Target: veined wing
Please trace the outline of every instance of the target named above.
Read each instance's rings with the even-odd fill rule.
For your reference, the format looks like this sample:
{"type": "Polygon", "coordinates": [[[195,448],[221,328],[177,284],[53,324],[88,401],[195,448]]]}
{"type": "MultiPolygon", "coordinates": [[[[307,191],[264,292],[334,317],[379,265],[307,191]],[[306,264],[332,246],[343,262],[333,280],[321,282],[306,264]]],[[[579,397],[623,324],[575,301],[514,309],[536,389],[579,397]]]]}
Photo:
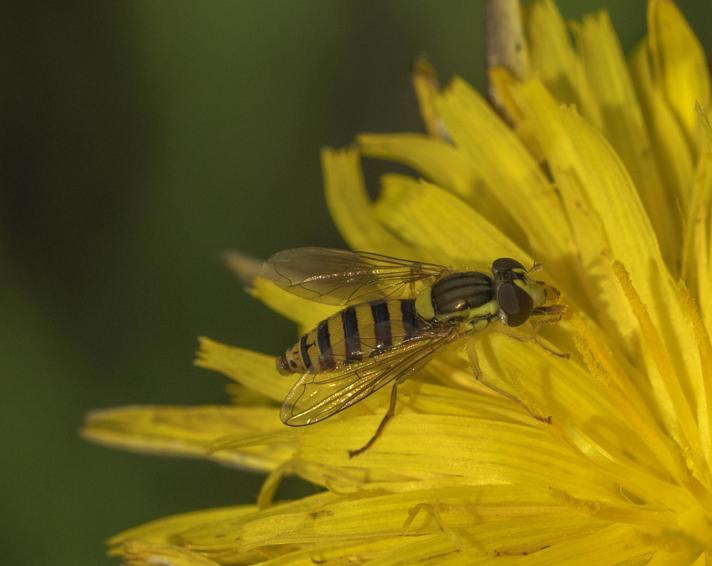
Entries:
{"type": "Polygon", "coordinates": [[[349,365],[335,371],[320,373],[305,373],[297,382],[287,395],[281,409],[281,421],[291,426],[303,426],[321,421],[355,404],[394,380],[401,380],[423,367],[444,346],[459,337],[455,327],[441,327],[431,329],[391,350],[349,365]]]}
{"type": "Polygon", "coordinates": [[[289,292],[307,299],[334,305],[346,305],[380,299],[414,297],[425,284],[433,281],[450,270],[441,265],[394,258],[373,253],[314,247],[305,247],[281,251],[269,258],[264,264],[262,275],[289,292]]]}

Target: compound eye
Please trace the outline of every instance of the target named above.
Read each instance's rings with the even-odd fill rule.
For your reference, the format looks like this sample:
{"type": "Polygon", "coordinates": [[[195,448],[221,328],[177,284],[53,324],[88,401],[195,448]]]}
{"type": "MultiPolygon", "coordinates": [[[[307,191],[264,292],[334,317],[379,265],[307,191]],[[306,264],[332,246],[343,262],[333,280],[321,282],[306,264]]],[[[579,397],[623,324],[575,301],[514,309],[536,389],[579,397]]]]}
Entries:
{"type": "Polygon", "coordinates": [[[505,316],[505,321],[508,326],[515,327],[520,325],[527,321],[533,309],[533,301],[530,295],[518,286],[510,282],[500,284],[497,290],[497,300],[500,310],[505,316]]]}
{"type": "Polygon", "coordinates": [[[511,258],[499,258],[494,261],[492,265],[492,269],[494,273],[506,271],[517,270],[521,270],[526,271],[523,265],[517,261],[511,258]]]}

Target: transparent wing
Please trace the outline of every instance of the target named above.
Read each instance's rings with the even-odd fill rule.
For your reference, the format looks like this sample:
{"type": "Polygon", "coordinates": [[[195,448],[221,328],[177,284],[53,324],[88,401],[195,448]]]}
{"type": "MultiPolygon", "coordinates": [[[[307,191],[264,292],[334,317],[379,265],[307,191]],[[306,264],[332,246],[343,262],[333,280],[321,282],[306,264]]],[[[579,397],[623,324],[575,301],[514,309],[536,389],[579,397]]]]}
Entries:
{"type": "Polygon", "coordinates": [[[280,287],[294,294],[311,300],[334,305],[344,305],[380,299],[414,297],[425,283],[431,282],[449,271],[445,266],[394,258],[373,253],[313,247],[305,247],[281,251],[269,258],[264,264],[262,275],[276,283],[280,287]]]}
{"type": "Polygon", "coordinates": [[[321,421],[355,404],[389,383],[401,379],[423,367],[442,347],[458,337],[455,326],[431,329],[391,350],[337,370],[323,373],[305,373],[297,382],[287,395],[281,409],[281,420],[286,424],[292,426],[303,426],[321,421]]]}
{"type": "Polygon", "coordinates": [[[348,339],[343,335],[339,338],[331,337],[329,356],[339,365],[346,361],[346,350],[351,350],[352,355],[360,355],[365,359],[371,357],[384,355],[394,349],[405,348],[405,343],[420,339],[427,336],[435,336],[445,332],[448,328],[434,327],[422,321],[412,325],[405,321],[383,321],[385,322],[359,324],[358,349],[348,345],[348,339]],[[394,324],[398,325],[398,330],[394,330],[394,324]],[[391,344],[397,345],[392,348],[391,344]]]}

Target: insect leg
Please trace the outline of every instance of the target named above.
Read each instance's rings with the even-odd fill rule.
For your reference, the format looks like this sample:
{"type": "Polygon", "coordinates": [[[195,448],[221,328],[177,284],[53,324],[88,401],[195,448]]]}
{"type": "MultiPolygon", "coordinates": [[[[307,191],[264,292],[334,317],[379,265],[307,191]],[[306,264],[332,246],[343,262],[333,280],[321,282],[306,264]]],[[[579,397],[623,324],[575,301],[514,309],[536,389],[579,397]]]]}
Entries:
{"type": "Polygon", "coordinates": [[[471,338],[466,341],[466,349],[470,362],[472,366],[474,375],[477,381],[494,392],[513,402],[518,404],[524,408],[527,413],[535,419],[545,423],[551,424],[551,416],[543,417],[534,412],[529,406],[516,396],[500,387],[483,379],[483,375],[480,367],[474,339],[471,338]]]}
{"type": "Polygon", "coordinates": [[[349,457],[350,459],[364,452],[371,447],[383,432],[388,421],[394,416],[397,397],[397,387],[400,381],[396,380],[393,385],[388,409],[378,426],[374,434],[365,445],[358,449],[348,451],[349,457]]]}
{"type": "Polygon", "coordinates": [[[567,309],[565,305],[561,304],[555,304],[547,306],[541,306],[534,309],[531,315],[537,317],[537,321],[540,325],[545,324],[552,324],[560,321],[563,317],[567,309]]]}
{"type": "Polygon", "coordinates": [[[529,342],[531,341],[547,352],[557,357],[564,359],[570,359],[570,353],[566,352],[562,352],[552,347],[542,340],[538,333],[539,328],[544,324],[555,322],[551,320],[541,320],[536,322],[529,321],[531,332],[530,334],[521,334],[515,331],[511,331],[506,327],[500,327],[499,331],[505,335],[515,340],[522,342],[529,342]]]}

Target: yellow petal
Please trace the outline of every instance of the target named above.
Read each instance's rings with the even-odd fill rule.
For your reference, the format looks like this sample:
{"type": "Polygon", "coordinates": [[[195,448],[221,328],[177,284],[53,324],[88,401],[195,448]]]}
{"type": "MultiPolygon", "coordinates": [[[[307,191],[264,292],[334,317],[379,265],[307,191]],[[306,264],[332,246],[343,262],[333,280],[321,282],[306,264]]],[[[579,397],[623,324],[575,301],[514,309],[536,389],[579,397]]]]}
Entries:
{"type": "Polygon", "coordinates": [[[412,74],[412,81],[422,119],[428,135],[435,139],[441,139],[445,140],[449,137],[441,120],[437,114],[434,104],[434,99],[439,90],[439,81],[435,70],[424,57],[418,57],[414,64],[412,74]]]}
{"type": "Polygon", "coordinates": [[[653,154],[649,137],[625,61],[622,50],[607,13],[602,12],[596,15],[588,15],[577,29],[577,43],[594,101],[598,105],[601,122],[597,123],[625,165],[627,170],[640,193],[640,198],[650,218],[662,247],[662,251],[669,265],[675,266],[679,260],[679,247],[680,219],[677,213],[675,195],[672,190],[665,190],[653,154]]]}
{"type": "Polygon", "coordinates": [[[634,49],[629,58],[630,70],[644,117],[650,133],[652,148],[665,186],[675,195],[676,207],[684,212],[688,205],[693,175],[692,155],[685,136],[685,132],[665,98],[663,92],[654,85],[647,42],[644,41],[634,49]]]}
{"type": "Polygon", "coordinates": [[[282,402],[291,385],[291,380],[286,379],[277,372],[274,357],[235,347],[225,345],[204,337],[200,339],[200,346],[195,363],[199,367],[210,369],[220,372],[241,384],[271,399],[282,402]]]}
{"type": "Polygon", "coordinates": [[[581,537],[571,539],[547,548],[540,549],[540,551],[522,558],[517,564],[547,566],[553,564],[565,566],[578,566],[584,562],[601,565],[613,565],[622,563],[637,564],[645,564],[654,550],[638,536],[637,530],[627,525],[618,525],[614,524],[581,537]]]}
{"type": "MultiPolygon", "coordinates": [[[[310,545],[305,548],[293,551],[289,551],[266,563],[265,566],[313,566],[317,564],[330,564],[339,565],[352,563],[357,560],[365,561],[380,562],[383,556],[392,551],[402,551],[404,544],[402,537],[388,537],[379,539],[358,539],[336,543],[332,541],[310,545]]],[[[431,536],[418,537],[431,540],[432,548],[441,548],[437,541],[443,537],[431,536]]],[[[407,561],[400,564],[416,563],[407,561]]],[[[446,541],[447,549],[451,548],[446,541]]]]}
{"type": "MultiPolygon", "coordinates": [[[[639,322],[640,346],[643,351],[643,357],[648,365],[650,378],[660,407],[664,412],[662,416],[665,427],[686,453],[689,461],[688,466],[701,478],[705,477],[704,467],[699,460],[702,456],[699,442],[698,429],[690,402],[690,397],[684,389],[691,384],[682,379],[680,366],[675,364],[671,356],[671,346],[663,342],[660,334],[655,327],[649,312],[630,280],[629,276],[621,264],[617,263],[614,267],[618,282],[629,301],[630,307],[639,322]]],[[[685,351],[686,359],[694,361],[691,365],[695,398],[705,394],[706,383],[700,367],[694,367],[699,361],[700,352],[690,348],[695,345],[694,337],[685,342],[685,351]]],[[[682,319],[681,323],[689,333],[689,320],[682,319]]],[[[675,305],[679,306],[676,300],[675,305]]]]}
{"type": "Polygon", "coordinates": [[[336,312],[339,308],[302,298],[279,287],[274,283],[262,277],[258,277],[253,280],[249,293],[276,312],[298,324],[300,334],[307,332],[315,327],[321,321],[326,319],[336,312]]]}
{"type": "Polygon", "coordinates": [[[709,260],[710,212],[710,202],[712,198],[712,128],[707,115],[702,109],[698,108],[700,122],[703,135],[703,141],[697,167],[691,189],[689,206],[685,221],[685,227],[683,257],[683,276],[685,280],[689,281],[695,293],[705,302],[710,299],[703,294],[710,291],[710,283],[707,279],[709,260]]]}
{"type": "Polygon", "coordinates": [[[485,419],[489,419],[513,422],[524,424],[530,424],[531,416],[522,411],[521,407],[500,395],[493,395],[492,391],[487,389],[479,384],[470,371],[446,369],[447,364],[435,359],[428,367],[434,374],[446,371],[460,373],[463,382],[469,382],[470,388],[476,392],[464,390],[450,386],[445,387],[425,382],[409,380],[398,388],[399,413],[411,412],[431,414],[454,415],[476,415],[485,419]]]}
{"type": "Polygon", "coordinates": [[[516,242],[537,258],[544,258],[549,262],[565,263],[567,257],[574,253],[569,227],[556,194],[540,168],[511,130],[494,113],[486,102],[462,80],[456,78],[438,100],[437,106],[457,146],[472,162],[495,194],[501,195],[502,205],[519,224],[528,237],[528,242],[516,242]]]}
{"type": "MultiPolygon", "coordinates": [[[[680,293],[683,298],[686,312],[693,327],[697,347],[700,357],[700,362],[703,368],[712,368],[712,345],[708,328],[705,325],[698,308],[687,290],[680,284],[680,293]]],[[[712,469],[712,385],[706,380],[702,385],[701,393],[697,398],[697,421],[699,425],[702,448],[709,469],[712,469]]]]}
{"type": "Polygon", "coordinates": [[[123,563],[127,566],[152,566],[158,564],[174,566],[219,566],[219,564],[187,549],[168,544],[153,544],[136,541],[132,541],[126,545],[122,552],[123,563]]]}
{"type": "Polygon", "coordinates": [[[357,149],[340,150],[322,149],[322,163],[326,201],[331,215],[345,240],[352,249],[382,253],[396,257],[408,257],[408,251],[393,234],[387,231],[374,217],[372,206],[367,192],[360,165],[360,157],[357,149]]]}
{"type": "Polygon", "coordinates": [[[579,62],[569,39],[569,32],[563,19],[555,3],[551,0],[543,0],[531,4],[525,13],[525,20],[530,57],[533,69],[556,99],[564,103],[579,104],[579,62]]]}
{"type": "Polygon", "coordinates": [[[488,267],[492,260],[498,257],[513,257],[524,263],[533,263],[529,256],[477,212],[449,193],[434,185],[423,181],[419,182],[409,177],[391,174],[382,177],[382,193],[377,205],[376,212],[383,223],[413,247],[428,251],[432,261],[443,264],[447,258],[462,262],[479,262],[488,267]]]}
{"type": "Polygon", "coordinates": [[[140,540],[144,542],[158,544],[176,542],[181,533],[199,524],[223,521],[243,516],[254,512],[258,509],[253,505],[245,505],[203,510],[164,517],[127,530],[112,537],[107,543],[116,551],[121,545],[133,540],[140,540]]]}
{"type": "Polygon", "coordinates": [[[277,408],[212,406],[197,407],[143,406],[94,411],[88,415],[81,432],[84,437],[93,441],[127,450],[162,455],[177,455],[211,459],[231,466],[262,471],[269,470],[290,458],[293,452],[283,440],[283,446],[278,446],[279,437],[275,437],[276,443],[272,445],[251,446],[229,451],[209,452],[215,440],[227,436],[247,436],[267,432],[287,432],[279,420],[277,408]]]}
{"type": "Polygon", "coordinates": [[[359,145],[366,156],[392,160],[406,164],[435,184],[452,192],[514,240],[522,242],[526,240],[521,228],[512,217],[497,188],[489,185],[471,160],[450,144],[418,134],[363,134],[358,137],[359,145]]]}
{"type": "Polygon", "coordinates": [[[675,3],[670,0],[648,0],[648,35],[656,83],[663,92],[666,98],[686,132],[688,141],[694,149],[698,143],[698,124],[695,109],[697,103],[707,108],[710,101],[710,77],[704,50],[675,3]]]}
{"type": "MultiPolygon", "coordinates": [[[[614,407],[615,411],[629,428],[614,426],[612,432],[620,441],[619,451],[623,448],[622,444],[628,442],[629,447],[635,447],[631,453],[642,464],[654,469],[662,468],[674,480],[681,483],[687,474],[683,459],[669,438],[656,421],[654,397],[649,385],[641,370],[625,364],[623,355],[613,355],[604,337],[578,315],[572,318],[572,325],[577,334],[577,348],[583,357],[590,373],[608,394],[607,399],[614,407]],[[646,438],[646,443],[637,442],[635,438],[646,438]],[[650,455],[657,461],[658,465],[650,462],[650,455]]],[[[590,427],[597,424],[598,419],[592,418],[590,423],[580,423],[581,430],[595,437],[597,432],[590,427]]],[[[613,420],[620,425],[620,420],[613,420]]],[[[629,452],[628,447],[622,452],[629,452]]]]}

